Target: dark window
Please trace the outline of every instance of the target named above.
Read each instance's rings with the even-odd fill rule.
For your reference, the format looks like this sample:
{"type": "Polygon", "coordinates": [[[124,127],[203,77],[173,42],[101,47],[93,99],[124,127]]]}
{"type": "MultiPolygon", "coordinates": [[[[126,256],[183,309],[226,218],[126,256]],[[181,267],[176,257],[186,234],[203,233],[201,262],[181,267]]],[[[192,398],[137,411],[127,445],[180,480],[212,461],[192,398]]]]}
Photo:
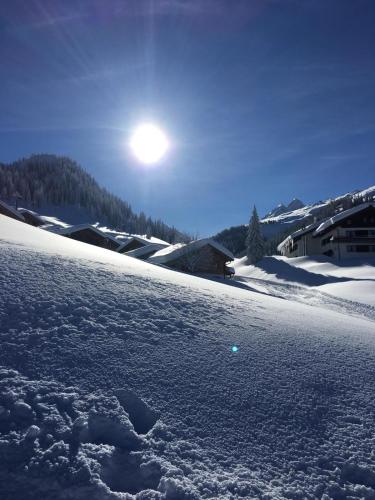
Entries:
{"type": "Polygon", "coordinates": [[[367,237],[368,235],[368,231],[366,230],[356,230],[355,232],[354,230],[355,236],[360,237],[367,237]]]}
{"type": "Polygon", "coordinates": [[[370,246],[368,245],[357,245],[356,247],[356,251],[359,252],[366,253],[364,252],[369,252],[370,250],[370,246]]]}
{"type": "Polygon", "coordinates": [[[326,244],[330,243],[332,237],[330,235],[329,237],[322,239],[321,244],[323,246],[328,245],[326,244]]]}

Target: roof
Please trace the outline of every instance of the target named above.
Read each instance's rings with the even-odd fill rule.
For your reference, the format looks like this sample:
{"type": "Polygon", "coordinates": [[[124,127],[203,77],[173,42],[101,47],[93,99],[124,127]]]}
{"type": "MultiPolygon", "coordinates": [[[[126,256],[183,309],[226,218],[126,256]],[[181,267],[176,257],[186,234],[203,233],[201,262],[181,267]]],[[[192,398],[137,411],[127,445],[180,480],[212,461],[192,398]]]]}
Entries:
{"type": "Polygon", "coordinates": [[[39,214],[31,210],[23,208],[18,208],[18,211],[23,214],[27,214],[33,217],[39,221],[42,223],[40,224],[44,224],[44,221],[39,214]]]}
{"type": "Polygon", "coordinates": [[[50,230],[56,234],[67,236],[82,230],[90,230],[96,233],[102,237],[106,239],[110,239],[118,245],[122,244],[117,239],[113,237],[108,234],[104,233],[100,230],[94,226],[89,224],[80,224],[76,225],[62,228],[61,227],[57,228],[53,228],[50,230]]]}
{"type": "Polygon", "coordinates": [[[11,213],[12,213],[12,215],[19,220],[24,222],[25,220],[22,214],[17,210],[3,201],[0,200],[0,204],[3,208],[11,213]]]}
{"type": "Polygon", "coordinates": [[[284,247],[287,242],[292,240],[294,241],[299,239],[306,234],[307,234],[315,230],[321,223],[321,220],[320,222],[316,222],[307,226],[304,228],[299,229],[289,235],[277,246],[277,250],[280,251],[284,247]]]}
{"type": "Polygon", "coordinates": [[[234,256],[230,251],[220,244],[211,238],[205,238],[191,242],[187,244],[183,244],[181,243],[164,248],[155,253],[154,255],[149,258],[149,261],[155,263],[164,264],[172,261],[180,257],[189,253],[197,250],[207,245],[211,246],[219,252],[226,256],[230,260],[234,260],[234,256]]]}
{"type": "Polygon", "coordinates": [[[368,208],[370,207],[374,207],[374,202],[367,202],[344,211],[326,220],[322,223],[319,226],[315,231],[313,236],[317,236],[326,231],[341,221],[368,208]]]}
{"type": "Polygon", "coordinates": [[[125,253],[128,256],[139,258],[150,255],[168,246],[167,244],[156,243],[152,243],[125,253]]]}
{"type": "Polygon", "coordinates": [[[169,243],[165,241],[152,236],[149,238],[143,236],[135,235],[131,235],[131,236],[128,240],[121,244],[121,245],[118,250],[120,252],[134,241],[137,241],[141,243],[145,246],[151,244],[161,244],[165,246],[169,246],[169,243]]]}

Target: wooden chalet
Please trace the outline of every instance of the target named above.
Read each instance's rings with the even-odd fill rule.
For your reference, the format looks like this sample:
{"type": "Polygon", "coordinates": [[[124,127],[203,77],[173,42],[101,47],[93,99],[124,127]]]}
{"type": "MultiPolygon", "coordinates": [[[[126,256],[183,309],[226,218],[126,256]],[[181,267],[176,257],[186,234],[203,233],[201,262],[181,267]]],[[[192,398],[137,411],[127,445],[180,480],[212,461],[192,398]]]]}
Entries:
{"type": "Polygon", "coordinates": [[[120,253],[127,253],[134,250],[147,246],[151,244],[160,244],[166,246],[170,244],[162,240],[153,237],[149,238],[143,237],[136,235],[132,235],[128,240],[121,244],[117,251],[120,253]]]}
{"type": "Polygon", "coordinates": [[[203,273],[228,276],[234,274],[234,269],[227,265],[234,260],[233,254],[227,249],[211,238],[197,240],[187,244],[179,244],[170,246],[157,252],[147,260],[157,264],[162,264],[168,267],[191,273],[203,273]]]}
{"type": "Polygon", "coordinates": [[[35,227],[39,227],[45,225],[45,221],[41,219],[41,218],[37,213],[27,209],[21,208],[19,208],[17,212],[21,213],[24,218],[26,223],[35,227]]]}
{"type": "Polygon", "coordinates": [[[169,246],[170,245],[158,243],[151,243],[151,244],[143,246],[131,251],[127,252],[126,251],[126,255],[132,257],[137,258],[141,260],[146,260],[153,255],[158,251],[169,246]]]}
{"type": "Polygon", "coordinates": [[[103,248],[115,251],[118,249],[121,244],[122,243],[111,236],[103,232],[94,226],[87,224],[80,224],[82,225],[71,226],[67,228],[62,228],[54,232],[69,238],[86,243],[103,248]]]}
{"type": "Polygon", "coordinates": [[[9,205],[6,203],[0,200],[0,214],[4,215],[22,222],[25,222],[25,219],[23,215],[14,208],[9,205]]]}

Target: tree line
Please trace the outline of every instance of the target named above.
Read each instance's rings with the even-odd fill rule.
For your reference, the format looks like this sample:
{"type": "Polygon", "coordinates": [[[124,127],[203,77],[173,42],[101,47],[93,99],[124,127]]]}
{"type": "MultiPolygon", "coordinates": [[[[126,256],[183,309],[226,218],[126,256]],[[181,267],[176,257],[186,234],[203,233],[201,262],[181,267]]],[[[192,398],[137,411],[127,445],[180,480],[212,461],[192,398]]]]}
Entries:
{"type": "Polygon", "coordinates": [[[144,234],[157,237],[171,243],[190,240],[189,235],[183,233],[159,220],[155,220],[147,216],[142,212],[138,214],[134,213],[129,203],[112,194],[104,188],[100,187],[93,177],[75,162],[69,158],[52,155],[38,154],[30,157],[21,159],[10,164],[0,164],[0,199],[13,202],[17,198],[21,200],[28,206],[37,210],[43,204],[47,203],[58,206],[71,205],[87,209],[91,215],[97,217],[102,223],[106,223],[115,229],[135,234],[144,234]]]}

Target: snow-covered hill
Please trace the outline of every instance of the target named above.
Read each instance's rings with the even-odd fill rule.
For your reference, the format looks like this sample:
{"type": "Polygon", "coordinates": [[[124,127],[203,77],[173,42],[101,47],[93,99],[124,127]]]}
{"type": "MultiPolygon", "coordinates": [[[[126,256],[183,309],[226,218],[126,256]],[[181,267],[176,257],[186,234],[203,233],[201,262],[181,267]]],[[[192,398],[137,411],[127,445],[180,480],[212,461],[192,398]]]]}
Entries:
{"type": "Polygon", "coordinates": [[[0,216],[0,365],[0,498],[5,499],[196,499],[373,498],[375,494],[374,420],[375,396],[373,369],[375,358],[375,324],[369,314],[360,318],[342,308],[341,312],[312,306],[249,289],[248,283],[213,281],[180,273],[62,237],[0,216]]]}
{"type": "Polygon", "coordinates": [[[359,190],[355,191],[330,199],[309,205],[304,205],[300,200],[295,199],[286,207],[282,204],[261,219],[262,227],[264,234],[268,237],[281,231],[307,220],[309,220],[313,217],[321,218],[329,207],[339,202],[343,202],[346,200],[370,198],[375,198],[375,185],[361,191],[359,190]],[[281,206],[285,209],[279,210],[281,206]]]}

